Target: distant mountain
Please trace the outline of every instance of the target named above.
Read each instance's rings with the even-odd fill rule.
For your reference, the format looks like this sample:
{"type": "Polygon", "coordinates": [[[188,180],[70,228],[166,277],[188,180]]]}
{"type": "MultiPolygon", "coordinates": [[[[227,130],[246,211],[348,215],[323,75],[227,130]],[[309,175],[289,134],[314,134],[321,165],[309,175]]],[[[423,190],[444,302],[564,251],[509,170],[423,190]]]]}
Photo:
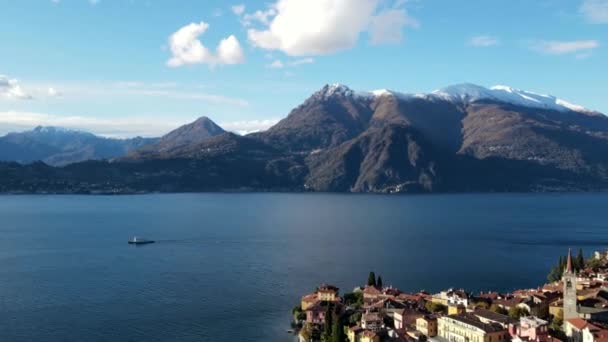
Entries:
{"type": "Polygon", "coordinates": [[[181,126],[165,135],[156,142],[135,150],[131,153],[130,158],[143,158],[147,159],[156,158],[162,158],[168,156],[176,156],[185,153],[184,151],[190,150],[200,144],[214,137],[226,134],[228,133],[206,116],[204,116],[191,123],[181,126]]]}
{"type": "Polygon", "coordinates": [[[10,133],[0,138],[0,161],[15,161],[21,163],[28,163],[36,161],[42,161],[50,165],[61,166],[71,163],[94,159],[108,159],[123,156],[135,149],[156,141],[157,139],[146,138],[118,139],[103,138],[90,133],[54,127],[45,127],[39,126],[32,130],[18,133],[10,133]]]}
{"type": "MultiPolygon", "coordinates": [[[[149,191],[225,191],[242,190],[265,191],[307,191],[405,193],[414,192],[567,191],[608,190],[608,116],[554,97],[502,86],[486,88],[470,84],[453,85],[431,93],[408,94],[387,90],[360,92],[339,84],[325,86],[313,94],[285,118],[267,131],[240,136],[224,131],[207,118],[202,118],[168,134],[156,143],[141,147],[114,161],[79,163],[60,169],[37,165],[0,164],[0,191],[126,192],[149,191]]],[[[34,151],[44,151],[43,146],[33,143],[27,147],[34,151]]]]}

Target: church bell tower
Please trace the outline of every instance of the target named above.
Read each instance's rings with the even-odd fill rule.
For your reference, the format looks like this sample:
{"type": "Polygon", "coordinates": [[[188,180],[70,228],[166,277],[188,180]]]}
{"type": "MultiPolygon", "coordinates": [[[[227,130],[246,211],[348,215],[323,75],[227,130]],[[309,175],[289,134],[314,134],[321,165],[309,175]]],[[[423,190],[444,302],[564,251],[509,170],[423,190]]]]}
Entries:
{"type": "Polygon", "coordinates": [[[574,318],[578,318],[577,307],[576,280],[576,275],[574,269],[573,271],[572,262],[571,249],[569,249],[567,260],[566,267],[562,276],[563,288],[563,321],[574,318]]]}

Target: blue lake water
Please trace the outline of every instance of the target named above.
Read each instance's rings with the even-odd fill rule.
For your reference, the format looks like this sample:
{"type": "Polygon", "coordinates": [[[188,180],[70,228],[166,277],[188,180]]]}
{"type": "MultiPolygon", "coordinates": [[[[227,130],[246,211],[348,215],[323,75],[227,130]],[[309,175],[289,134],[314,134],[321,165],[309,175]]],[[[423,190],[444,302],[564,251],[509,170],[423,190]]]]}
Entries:
{"type": "Polygon", "coordinates": [[[370,269],[383,276],[384,282],[408,291],[437,290],[453,286],[476,290],[507,290],[542,285],[553,262],[570,247],[583,247],[587,253],[608,246],[608,194],[530,194],[394,196],[313,194],[178,194],[174,195],[113,196],[0,196],[0,341],[292,341],[288,334],[290,311],[300,297],[324,281],[349,290],[365,281],[370,269]],[[157,240],[156,244],[138,247],[125,243],[133,234],[157,240]]]}

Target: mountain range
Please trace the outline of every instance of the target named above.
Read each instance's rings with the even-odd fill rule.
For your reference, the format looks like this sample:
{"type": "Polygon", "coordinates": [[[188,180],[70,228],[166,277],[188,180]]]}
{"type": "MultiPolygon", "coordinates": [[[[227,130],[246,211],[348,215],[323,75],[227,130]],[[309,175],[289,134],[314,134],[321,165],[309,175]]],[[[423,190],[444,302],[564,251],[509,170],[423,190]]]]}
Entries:
{"type": "Polygon", "coordinates": [[[0,138],[0,161],[16,161],[22,163],[30,163],[36,161],[41,161],[54,166],[63,166],[71,163],[95,159],[109,159],[125,155],[131,151],[159,140],[152,138],[112,139],[97,136],[91,133],[54,127],[45,127],[39,126],[30,131],[15,133],[10,133],[0,138]]]}
{"type": "Polygon", "coordinates": [[[158,139],[134,142],[119,153],[97,157],[92,154],[83,159],[113,159],[109,161],[82,161],[59,168],[40,163],[24,165],[13,163],[0,163],[0,192],[101,192],[278,191],[376,192],[381,193],[499,191],[594,191],[608,189],[608,119],[605,115],[554,97],[502,86],[487,88],[470,84],[453,85],[431,93],[408,94],[387,90],[359,92],[339,83],[325,86],[291,111],[287,117],[266,131],[242,136],[227,132],[205,116],[158,139]]]}

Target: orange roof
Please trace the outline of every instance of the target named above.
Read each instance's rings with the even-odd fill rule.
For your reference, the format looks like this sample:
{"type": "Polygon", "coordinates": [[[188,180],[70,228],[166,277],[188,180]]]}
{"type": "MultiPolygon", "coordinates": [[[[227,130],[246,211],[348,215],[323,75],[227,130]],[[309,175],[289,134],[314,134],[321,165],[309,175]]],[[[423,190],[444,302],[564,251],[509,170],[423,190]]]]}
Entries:
{"type": "Polygon", "coordinates": [[[371,286],[367,286],[363,289],[363,293],[368,294],[381,294],[381,291],[376,288],[377,287],[371,286]]]}
{"type": "Polygon", "coordinates": [[[366,330],[362,332],[362,335],[369,337],[374,337],[376,336],[376,332],[375,334],[374,332],[369,330],[366,330]]]}
{"type": "Polygon", "coordinates": [[[580,330],[584,329],[587,325],[588,324],[586,320],[579,318],[574,318],[566,320],[568,323],[573,326],[579,330],[580,330]]]}
{"type": "Polygon", "coordinates": [[[316,301],[317,297],[317,295],[313,293],[314,294],[310,294],[303,296],[301,300],[304,301],[309,302],[316,301]]]}

